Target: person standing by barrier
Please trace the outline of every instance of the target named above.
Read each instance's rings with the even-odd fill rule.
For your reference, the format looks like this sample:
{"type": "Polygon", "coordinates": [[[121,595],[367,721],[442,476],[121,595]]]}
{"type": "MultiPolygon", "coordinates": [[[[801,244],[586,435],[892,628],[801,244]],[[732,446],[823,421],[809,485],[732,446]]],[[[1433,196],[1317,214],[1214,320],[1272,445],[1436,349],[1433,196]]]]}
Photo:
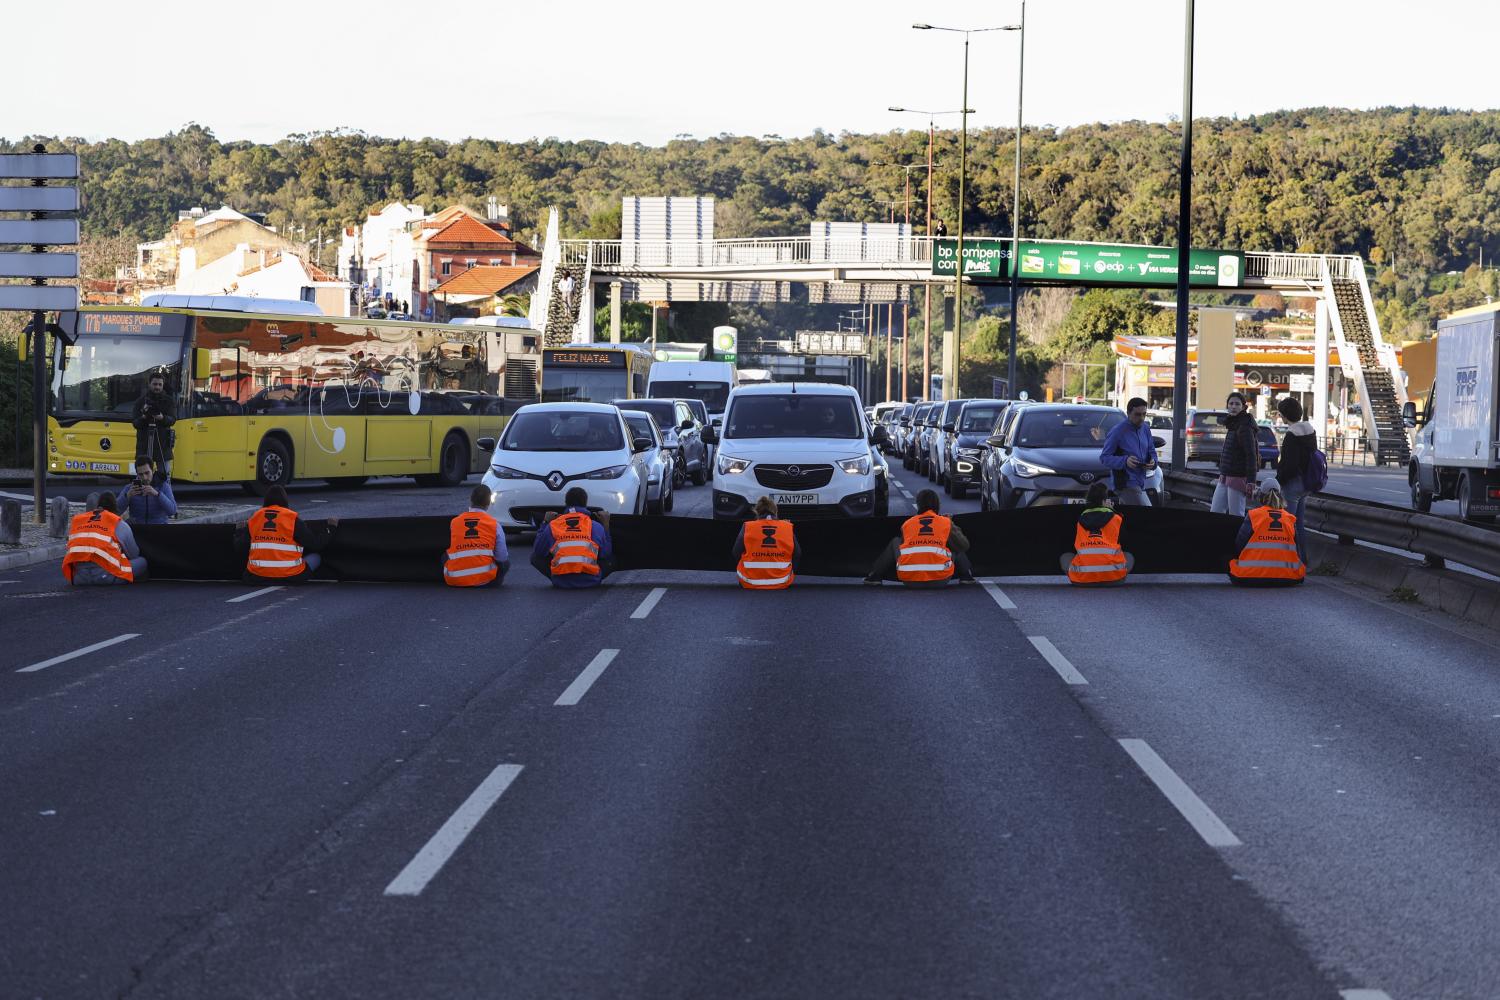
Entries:
{"type": "Polygon", "coordinates": [[[763,496],[754,504],[755,519],[742,527],[732,546],[732,556],[738,560],[737,574],[743,588],[755,590],[786,589],[792,584],[801,552],[790,521],[778,519],[777,505],[769,496],[763,496]]]}
{"type": "Polygon", "coordinates": [[[1100,452],[1100,462],[1113,471],[1113,484],[1119,504],[1151,506],[1146,477],[1157,467],[1158,457],[1151,430],[1145,421],[1148,405],[1146,400],[1136,397],[1129,400],[1126,406],[1127,419],[1117,424],[1108,432],[1100,452]]]}
{"type": "Polygon", "coordinates": [[[321,562],[320,552],[329,542],[339,523],[337,517],[327,519],[324,525],[316,526],[300,519],[290,507],[286,491],[282,486],[273,486],[267,490],[262,507],[251,515],[247,523],[236,528],[235,541],[238,549],[247,553],[244,582],[287,584],[305,581],[316,571],[321,562]]]}
{"type": "Polygon", "coordinates": [[[132,412],[132,423],[137,432],[135,454],[146,455],[155,462],[165,477],[170,476],[175,431],[171,428],[176,421],[176,402],[167,392],[164,372],[158,370],[152,372],[148,379],[146,392],[135,402],[132,412]]]}
{"type": "MultiPolygon", "coordinates": [[[[1316,431],[1313,425],[1304,419],[1303,408],[1295,398],[1289,396],[1278,402],[1278,412],[1288,425],[1281,444],[1276,474],[1276,479],[1284,496],[1286,509],[1302,525],[1307,495],[1315,490],[1309,489],[1310,467],[1318,451],[1316,431]]],[[[1297,533],[1297,548],[1300,560],[1306,565],[1307,557],[1303,533],[1299,529],[1297,533]]]]}
{"type": "Polygon", "coordinates": [[[71,519],[67,546],[62,565],[62,573],[70,584],[77,586],[123,584],[145,581],[147,573],[147,562],[141,555],[129,524],[118,516],[115,495],[106,492],[100,495],[95,509],[77,514],[71,519]]]}
{"type": "Polygon", "coordinates": [[[126,519],[135,524],[167,524],[177,513],[177,503],[169,481],[163,476],[156,474],[155,465],[148,455],[138,455],[135,461],[136,479],[116,496],[117,505],[126,519]]]}
{"type": "Polygon", "coordinates": [[[924,488],[916,495],[915,504],[919,513],[903,522],[901,537],[890,542],[864,580],[864,584],[877,586],[892,573],[903,585],[919,587],[943,587],[956,575],[962,584],[975,583],[967,554],[969,542],[960,529],[947,517],[940,514],[940,499],[934,490],[924,488]]]}
{"type": "Polygon", "coordinates": [[[1226,400],[1228,415],[1220,420],[1227,430],[1219,460],[1219,478],[1211,502],[1211,511],[1241,516],[1245,513],[1247,501],[1254,490],[1256,474],[1261,463],[1256,424],[1253,415],[1248,411],[1245,397],[1238,391],[1230,393],[1226,400]]]}
{"type": "Polygon", "coordinates": [[[1273,479],[1258,489],[1235,542],[1240,555],[1229,563],[1229,573],[1232,583],[1248,586],[1293,586],[1303,582],[1306,575],[1305,564],[1299,555],[1296,543],[1297,518],[1285,509],[1285,500],[1273,479]]]}
{"type": "Polygon", "coordinates": [[[549,515],[537,533],[531,558],[531,564],[559,589],[581,589],[599,586],[612,569],[612,547],[608,529],[609,517],[607,511],[596,515],[589,511],[587,492],[581,487],[571,487],[565,495],[566,511],[556,516],[549,515]]]}
{"type": "Polygon", "coordinates": [[[472,489],[469,509],[450,521],[450,543],[446,552],[443,571],[445,584],[456,587],[501,586],[509,569],[509,554],[503,529],[487,511],[494,497],[488,486],[481,484],[472,489]]]}
{"type": "Polygon", "coordinates": [[[1123,582],[1134,565],[1133,557],[1121,549],[1119,540],[1122,518],[1108,500],[1106,483],[1096,482],[1090,486],[1075,530],[1074,552],[1061,556],[1061,564],[1073,585],[1096,586],[1123,582]]]}

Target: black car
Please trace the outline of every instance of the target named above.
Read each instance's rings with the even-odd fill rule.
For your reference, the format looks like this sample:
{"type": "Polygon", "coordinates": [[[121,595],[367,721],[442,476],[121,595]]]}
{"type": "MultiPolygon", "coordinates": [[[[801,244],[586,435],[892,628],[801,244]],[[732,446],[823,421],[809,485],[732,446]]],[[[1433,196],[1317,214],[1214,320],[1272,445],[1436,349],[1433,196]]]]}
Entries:
{"type": "Polygon", "coordinates": [[[967,400],[953,425],[953,430],[945,434],[945,446],[947,453],[944,467],[948,470],[943,479],[944,491],[960,500],[966,496],[970,488],[980,485],[983,453],[988,441],[1009,405],[1008,401],[993,399],[967,400]]]}

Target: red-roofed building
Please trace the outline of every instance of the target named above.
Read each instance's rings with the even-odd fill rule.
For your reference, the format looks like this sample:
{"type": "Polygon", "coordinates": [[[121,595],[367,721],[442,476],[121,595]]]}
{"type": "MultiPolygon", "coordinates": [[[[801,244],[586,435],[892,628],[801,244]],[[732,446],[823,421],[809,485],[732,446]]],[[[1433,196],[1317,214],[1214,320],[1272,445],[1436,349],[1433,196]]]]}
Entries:
{"type": "Polygon", "coordinates": [[[453,276],[433,290],[433,297],[437,305],[437,319],[444,319],[459,315],[477,316],[494,314],[498,309],[500,299],[507,295],[533,293],[537,287],[540,264],[534,260],[511,266],[477,265],[453,276]]]}
{"type": "Polygon", "coordinates": [[[451,207],[425,223],[415,236],[416,254],[419,266],[417,308],[425,312],[433,303],[432,294],[444,283],[470,269],[482,267],[493,269],[527,266],[539,268],[541,255],[529,246],[516,241],[497,223],[487,223],[461,209],[451,207]]]}

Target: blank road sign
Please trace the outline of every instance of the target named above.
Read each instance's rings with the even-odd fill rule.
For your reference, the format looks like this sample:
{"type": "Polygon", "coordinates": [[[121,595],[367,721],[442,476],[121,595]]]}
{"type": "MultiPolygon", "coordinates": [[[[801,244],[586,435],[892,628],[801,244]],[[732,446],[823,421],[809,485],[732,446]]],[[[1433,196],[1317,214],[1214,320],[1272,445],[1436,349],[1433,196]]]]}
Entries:
{"type": "Polygon", "coordinates": [[[0,277],[45,278],[76,278],[78,274],[78,255],[72,252],[48,253],[0,252],[0,277]]]}
{"type": "Polygon", "coordinates": [[[78,291],[75,287],[52,286],[0,285],[0,310],[47,311],[77,310],[78,306],[78,291]]]}
{"type": "Polygon", "coordinates": [[[79,241],[79,222],[75,219],[45,219],[41,220],[0,220],[0,244],[27,245],[76,245],[79,241]]]}
{"type": "Polygon", "coordinates": [[[78,177],[78,158],[76,154],[54,153],[0,153],[0,178],[15,179],[72,179],[78,177]]]}
{"type": "Polygon", "coordinates": [[[74,187],[40,187],[0,186],[0,211],[75,211],[79,208],[78,189],[74,187]]]}

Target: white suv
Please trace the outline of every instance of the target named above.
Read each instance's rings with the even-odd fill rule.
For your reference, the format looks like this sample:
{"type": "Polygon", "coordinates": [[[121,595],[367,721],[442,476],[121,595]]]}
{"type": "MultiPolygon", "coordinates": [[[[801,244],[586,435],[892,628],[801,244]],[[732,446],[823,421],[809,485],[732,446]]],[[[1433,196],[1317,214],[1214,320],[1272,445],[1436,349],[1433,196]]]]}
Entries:
{"type": "Polygon", "coordinates": [[[490,513],[505,527],[535,527],[544,512],[562,512],[566,492],[575,485],[587,490],[589,508],[613,513],[640,514],[646,508],[649,473],[646,463],[653,441],[633,435],[616,406],[597,403],[561,402],[529,404],[518,409],[508,422],[497,445],[485,438],[480,446],[493,445],[494,454],[482,480],[494,493],[490,513]]]}
{"type": "Polygon", "coordinates": [[[742,520],[748,518],[757,499],[767,494],[776,500],[782,517],[864,517],[876,514],[879,486],[871,444],[878,446],[885,437],[884,427],[870,428],[856,391],[852,387],[817,383],[772,383],[737,387],[730,395],[719,441],[713,480],[713,510],[715,518],[742,520]]]}

